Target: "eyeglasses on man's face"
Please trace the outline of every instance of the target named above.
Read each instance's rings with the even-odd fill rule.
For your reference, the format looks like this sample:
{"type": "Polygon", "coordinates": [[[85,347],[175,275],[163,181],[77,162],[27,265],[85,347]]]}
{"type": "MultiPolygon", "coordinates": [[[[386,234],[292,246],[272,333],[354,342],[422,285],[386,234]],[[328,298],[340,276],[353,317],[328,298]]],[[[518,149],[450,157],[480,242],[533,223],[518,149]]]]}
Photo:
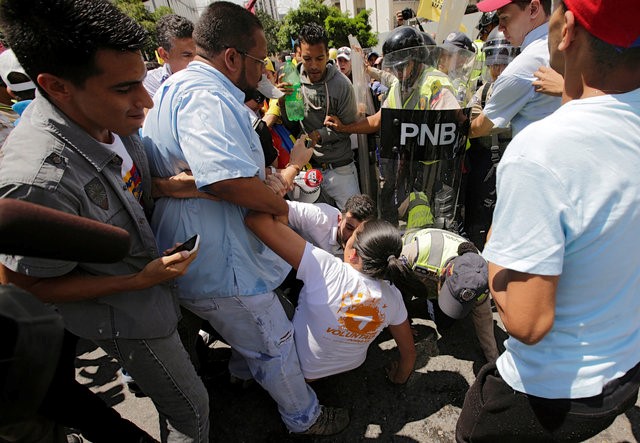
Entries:
{"type": "Polygon", "coordinates": [[[264,67],[266,67],[268,62],[266,61],[268,60],[258,58],[253,56],[247,52],[245,51],[240,50],[236,48],[236,51],[243,56],[247,57],[260,64],[264,67]]]}

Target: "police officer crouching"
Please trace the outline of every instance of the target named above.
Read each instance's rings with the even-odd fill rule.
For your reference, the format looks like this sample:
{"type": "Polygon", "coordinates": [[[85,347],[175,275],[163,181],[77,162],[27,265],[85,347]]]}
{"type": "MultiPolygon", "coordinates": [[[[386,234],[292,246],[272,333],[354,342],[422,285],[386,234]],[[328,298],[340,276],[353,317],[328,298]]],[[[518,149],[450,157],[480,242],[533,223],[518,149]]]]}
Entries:
{"type": "Polygon", "coordinates": [[[488,265],[473,244],[464,238],[446,230],[428,228],[404,235],[403,241],[405,245],[402,250],[401,257],[425,285],[429,314],[441,333],[452,325],[455,321],[464,318],[471,312],[474,327],[483,353],[487,361],[494,361],[499,355],[494,334],[493,316],[491,308],[488,285],[488,265]],[[432,298],[437,298],[438,303],[432,303],[432,298]]]}

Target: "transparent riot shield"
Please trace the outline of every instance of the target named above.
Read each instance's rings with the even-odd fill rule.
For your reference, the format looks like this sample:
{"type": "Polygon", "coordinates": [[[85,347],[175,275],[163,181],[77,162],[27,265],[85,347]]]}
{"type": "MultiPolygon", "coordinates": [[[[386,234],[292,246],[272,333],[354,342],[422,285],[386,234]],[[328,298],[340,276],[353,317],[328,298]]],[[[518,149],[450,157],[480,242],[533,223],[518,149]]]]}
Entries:
{"type": "Polygon", "coordinates": [[[450,77],[436,68],[441,55],[438,47],[424,45],[397,50],[384,55],[383,68],[393,79],[381,112],[381,143],[377,154],[378,206],[381,217],[398,226],[405,231],[430,227],[435,227],[456,231],[461,224],[461,209],[459,203],[463,162],[469,125],[470,109],[460,109],[450,77]]]}
{"type": "Polygon", "coordinates": [[[432,56],[436,61],[437,69],[448,76],[454,90],[455,95],[461,107],[467,106],[475,91],[476,87],[475,82],[471,82],[471,76],[475,63],[476,53],[471,51],[450,45],[437,48],[432,51],[432,56]]]}
{"type": "Polygon", "coordinates": [[[378,198],[380,217],[398,226],[401,230],[406,231],[428,227],[436,227],[457,232],[462,223],[461,218],[460,194],[463,163],[470,120],[470,108],[453,110],[430,110],[426,111],[383,108],[381,118],[381,146],[378,158],[379,191],[378,198]]]}

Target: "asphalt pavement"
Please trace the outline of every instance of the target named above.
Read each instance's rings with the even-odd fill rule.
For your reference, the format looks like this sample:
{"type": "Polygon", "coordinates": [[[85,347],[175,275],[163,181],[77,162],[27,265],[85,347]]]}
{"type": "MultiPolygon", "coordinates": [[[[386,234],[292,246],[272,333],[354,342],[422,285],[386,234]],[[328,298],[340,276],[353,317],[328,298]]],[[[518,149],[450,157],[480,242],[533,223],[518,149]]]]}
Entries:
{"type": "MultiPolygon", "coordinates": [[[[385,378],[385,368],[396,355],[395,343],[385,332],[370,346],[367,360],[361,367],[349,372],[314,382],[313,386],[322,404],[349,408],[351,415],[351,425],[339,435],[310,441],[333,442],[453,442],[456,422],[467,390],[484,362],[470,319],[462,320],[443,336],[438,335],[433,322],[414,318],[418,359],[415,372],[406,385],[400,387],[389,384],[385,378]]],[[[205,381],[211,399],[211,442],[237,443],[286,442],[292,440],[281,421],[275,404],[266,392],[256,385],[246,389],[230,385],[225,367],[230,351],[223,343],[215,342],[208,351],[205,381]]],[[[118,365],[90,342],[81,341],[78,347],[77,374],[80,382],[87,385],[123,415],[159,440],[158,415],[149,398],[133,396],[121,383],[118,373],[118,365]]],[[[638,442],[640,438],[640,400],[628,412],[618,417],[612,426],[587,442],[638,442]]],[[[494,314],[496,336],[499,344],[505,340],[506,334],[497,314],[494,314]]]]}

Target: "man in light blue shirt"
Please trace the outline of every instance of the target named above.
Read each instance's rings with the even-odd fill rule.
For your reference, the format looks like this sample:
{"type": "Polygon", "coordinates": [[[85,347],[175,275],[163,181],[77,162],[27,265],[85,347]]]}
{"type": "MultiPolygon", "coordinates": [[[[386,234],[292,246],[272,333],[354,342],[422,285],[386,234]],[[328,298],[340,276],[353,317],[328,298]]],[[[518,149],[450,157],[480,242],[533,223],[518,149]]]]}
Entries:
{"type": "Polygon", "coordinates": [[[470,138],[489,135],[493,127],[505,128],[511,125],[514,136],[531,123],[549,115],[560,106],[560,98],[547,95],[535,91],[532,82],[536,80],[534,74],[540,66],[549,66],[549,52],[547,44],[548,26],[551,4],[551,0],[512,1],[503,0],[480,2],[477,7],[485,13],[496,9],[500,21],[499,28],[514,47],[520,46],[522,52],[511,62],[494,83],[493,92],[481,114],[471,123],[470,138]]]}
{"type": "Polygon", "coordinates": [[[640,384],[640,272],[637,257],[640,241],[640,176],[637,172],[640,156],[640,30],[637,25],[637,0],[565,0],[558,2],[549,23],[549,43],[552,69],[564,74],[564,105],[550,116],[527,127],[513,139],[497,169],[497,201],[491,236],[482,254],[489,262],[490,291],[509,336],[498,362],[484,366],[466,396],[456,430],[456,441],[574,442],[586,440],[610,426],[618,415],[635,405],[640,384]]]}
{"type": "MultiPolygon", "coordinates": [[[[266,39],[259,19],[243,8],[230,2],[215,2],[206,9],[194,31],[197,55],[186,69],[170,77],[158,90],[154,98],[154,107],[148,114],[142,131],[153,176],[170,177],[190,168],[198,188],[216,197],[217,201],[202,198],[186,200],[164,198],[158,199],[152,222],[160,248],[167,248],[197,233],[201,238],[199,258],[184,278],[179,280],[182,305],[209,322],[233,349],[229,370],[233,378],[244,380],[255,379],[275,400],[284,423],[291,432],[318,435],[331,435],[344,429],[349,422],[346,410],[326,408],[319,405],[316,395],[303,378],[294,344],[293,328],[274,292],[291,268],[244,226],[244,217],[250,209],[285,216],[289,209],[284,199],[264,184],[264,155],[248,109],[244,105],[245,91],[256,87],[262,75],[267,49],[266,39]]],[[[287,174],[300,172],[300,164],[287,165],[287,174]]]]}

